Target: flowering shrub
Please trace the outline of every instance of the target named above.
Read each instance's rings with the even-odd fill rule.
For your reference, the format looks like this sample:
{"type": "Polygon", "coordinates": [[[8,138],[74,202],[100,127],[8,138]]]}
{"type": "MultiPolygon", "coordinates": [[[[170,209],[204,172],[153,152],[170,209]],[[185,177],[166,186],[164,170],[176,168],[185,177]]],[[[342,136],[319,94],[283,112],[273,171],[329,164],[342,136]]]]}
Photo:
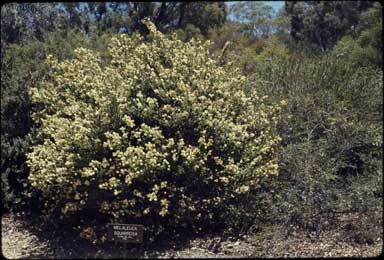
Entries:
{"type": "MultiPolygon", "coordinates": [[[[259,177],[277,174],[277,164],[275,150],[280,138],[274,134],[275,114],[278,108],[267,104],[253,92],[246,96],[243,90],[245,79],[237,68],[230,64],[221,66],[209,56],[208,45],[195,40],[184,43],[174,37],[168,38],[159,32],[151,22],[144,21],[150,32],[147,39],[139,35],[120,35],[111,40],[106,59],[102,59],[98,53],[83,48],[77,49],[75,59],[59,62],[52,57],[46,59],[52,70],[48,79],[30,90],[36,110],[32,117],[40,127],[41,142],[35,145],[28,155],[28,164],[31,170],[29,180],[33,186],[43,194],[47,206],[46,214],[65,218],[92,211],[104,216],[109,222],[132,223],[143,223],[151,234],[158,232],[164,227],[188,227],[198,230],[221,222],[223,213],[233,208],[233,202],[240,196],[245,196],[257,188],[259,177]]],[[[83,229],[83,236],[96,241],[96,236],[91,226],[83,229]]]]}

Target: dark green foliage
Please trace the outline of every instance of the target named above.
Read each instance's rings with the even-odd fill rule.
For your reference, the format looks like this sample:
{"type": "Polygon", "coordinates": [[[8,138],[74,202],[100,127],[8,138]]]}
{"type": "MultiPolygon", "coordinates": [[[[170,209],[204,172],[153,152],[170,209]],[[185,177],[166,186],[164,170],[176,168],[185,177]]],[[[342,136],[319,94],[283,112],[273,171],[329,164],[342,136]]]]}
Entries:
{"type": "Polygon", "coordinates": [[[27,137],[32,125],[29,113],[31,106],[29,96],[27,91],[30,86],[36,83],[36,80],[42,77],[42,73],[44,69],[39,63],[39,59],[34,59],[34,55],[38,56],[41,46],[36,42],[23,47],[13,44],[9,46],[5,52],[1,61],[2,68],[1,87],[1,159],[2,189],[2,198],[4,207],[8,208],[20,201],[22,188],[21,183],[26,177],[28,172],[25,162],[26,158],[25,154],[30,144],[27,137]]]}
{"type": "Polygon", "coordinates": [[[343,52],[348,60],[358,66],[372,66],[382,67],[383,52],[382,37],[382,29],[383,25],[382,18],[382,7],[380,3],[376,2],[373,7],[362,13],[359,29],[361,32],[357,38],[354,38],[348,35],[342,38],[336,45],[334,49],[339,52],[343,52]]]}
{"type": "Polygon", "coordinates": [[[181,3],[180,12],[179,22],[179,26],[182,30],[192,26],[199,29],[203,35],[207,35],[208,29],[214,27],[219,27],[224,24],[226,17],[226,11],[225,6],[223,2],[217,2],[213,3],[205,2],[193,2],[189,3],[181,3]]]}
{"type": "Polygon", "coordinates": [[[368,1],[310,1],[294,2],[286,1],[285,8],[286,12],[291,16],[291,34],[294,39],[298,41],[307,40],[310,42],[314,43],[323,51],[328,49],[331,47],[346,34],[352,35],[357,33],[361,13],[371,7],[374,2],[368,1]]]}
{"type": "Polygon", "coordinates": [[[370,68],[356,68],[334,54],[311,58],[293,57],[287,60],[275,58],[260,64],[255,76],[255,86],[275,101],[283,99],[288,103],[282,111],[279,130],[283,140],[283,147],[280,154],[280,174],[277,179],[272,180],[269,189],[274,191],[275,195],[268,194],[266,198],[274,206],[270,211],[279,212],[274,219],[282,221],[288,228],[290,224],[307,226],[311,223],[320,222],[321,217],[332,212],[358,212],[371,214],[381,209],[382,189],[382,153],[383,143],[382,139],[383,79],[382,71],[370,68]]]}
{"type": "Polygon", "coordinates": [[[28,3],[9,3],[1,7],[1,35],[2,49],[9,43],[14,43],[18,44],[24,41],[34,38],[40,40],[44,40],[44,33],[48,31],[55,31],[59,26],[61,20],[56,18],[59,14],[59,10],[56,8],[57,4],[53,3],[36,3],[32,4],[28,3]]]}

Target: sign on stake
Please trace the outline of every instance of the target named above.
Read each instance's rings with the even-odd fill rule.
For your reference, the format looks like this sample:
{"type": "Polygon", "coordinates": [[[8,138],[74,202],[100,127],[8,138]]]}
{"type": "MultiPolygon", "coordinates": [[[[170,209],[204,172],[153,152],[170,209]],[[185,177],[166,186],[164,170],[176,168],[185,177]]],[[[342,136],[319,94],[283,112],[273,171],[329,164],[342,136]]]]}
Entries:
{"type": "Polygon", "coordinates": [[[144,226],[143,225],[131,224],[107,224],[107,232],[108,240],[116,242],[133,243],[142,243],[143,241],[144,226]]]}

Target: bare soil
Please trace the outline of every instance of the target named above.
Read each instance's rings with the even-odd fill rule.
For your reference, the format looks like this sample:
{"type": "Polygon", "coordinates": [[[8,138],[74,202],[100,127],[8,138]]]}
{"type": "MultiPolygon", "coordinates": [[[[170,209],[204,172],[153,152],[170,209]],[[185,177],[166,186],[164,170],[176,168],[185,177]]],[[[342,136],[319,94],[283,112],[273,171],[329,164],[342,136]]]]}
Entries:
{"type": "Polygon", "coordinates": [[[4,257],[10,259],[62,259],[95,258],[103,259],[116,258],[242,258],[249,257],[253,258],[298,257],[375,257],[382,254],[383,244],[382,238],[378,237],[371,245],[342,241],[343,234],[336,230],[324,230],[318,239],[306,231],[296,229],[287,237],[281,236],[280,228],[272,228],[270,232],[263,234],[246,235],[240,238],[223,238],[216,236],[210,236],[188,239],[166,239],[160,244],[151,247],[137,246],[128,246],[110,243],[97,247],[77,238],[72,234],[59,232],[48,227],[42,227],[24,216],[15,214],[4,214],[2,218],[1,248],[4,257]]]}

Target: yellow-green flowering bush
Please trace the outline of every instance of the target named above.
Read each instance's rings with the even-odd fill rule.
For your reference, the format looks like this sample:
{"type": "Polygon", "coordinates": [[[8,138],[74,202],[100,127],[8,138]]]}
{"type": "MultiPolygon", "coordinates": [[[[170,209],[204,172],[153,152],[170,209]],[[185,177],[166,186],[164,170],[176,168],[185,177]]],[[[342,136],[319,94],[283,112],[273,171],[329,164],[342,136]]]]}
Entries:
{"type": "MultiPolygon", "coordinates": [[[[257,188],[259,177],[277,174],[277,164],[275,150],[280,138],[274,134],[275,115],[278,108],[262,101],[266,98],[250,93],[247,97],[243,91],[245,79],[236,67],[229,64],[221,66],[209,56],[208,45],[195,40],[185,43],[177,40],[175,35],[169,38],[157,31],[152,23],[145,21],[150,33],[146,39],[139,35],[120,35],[112,39],[105,60],[97,53],[83,48],[77,49],[75,59],[59,62],[52,57],[47,60],[52,69],[48,78],[41,84],[31,89],[31,96],[36,109],[33,118],[40,127],[41,143],[35,145],[28,155],[28,164],[31,170],[29,182],[44,195],[48,215],[64,217],[78,216],[86,212],[97,212],[110,222],[127,223],[144,223],[149,232],[157,232],[164,227],[191,227],[198,230],[221,222],[225,212],[233,208],[233,203],[240,196],[245,196],[257,188]]],[[[86,227],[82,233],[84,237],[96,240],[92,227],[86,227]]]]}

